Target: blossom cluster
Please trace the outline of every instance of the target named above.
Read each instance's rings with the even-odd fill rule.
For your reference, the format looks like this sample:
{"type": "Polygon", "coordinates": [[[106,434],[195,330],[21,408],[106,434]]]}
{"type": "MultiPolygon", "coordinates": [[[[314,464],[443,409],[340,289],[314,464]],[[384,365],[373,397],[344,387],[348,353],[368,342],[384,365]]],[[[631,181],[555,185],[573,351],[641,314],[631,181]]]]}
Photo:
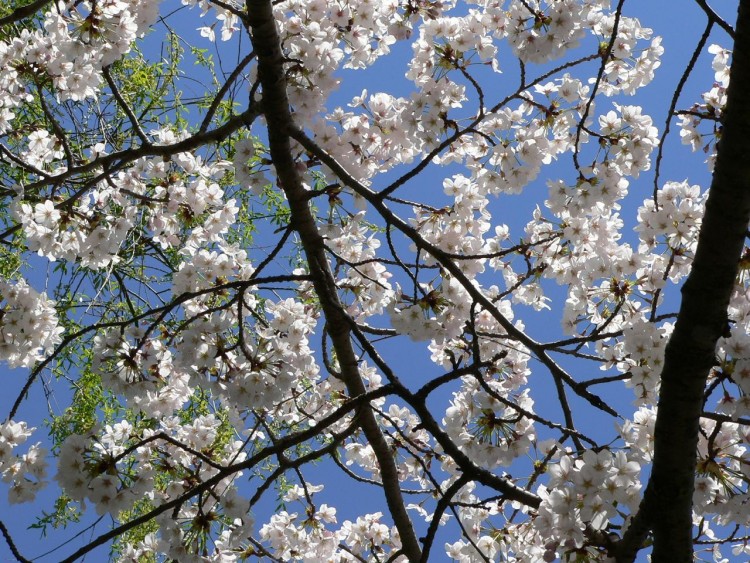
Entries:
{"type": "Polygon", "coordinates": [[[59,324],[54,301],[48,299],[45,293],[39,294],[23,280],[16,283],[0,281],[0,358],[11,367],[30,367],[52,353],[61,340],[63,329],[59,324]]]}
{"type": "Polygon", "coordinates": [[[118,253],[121,245],[134,224],[137,207],[128,204],[119,191],[106,188],[100,192],[92,194],[93,206],[87,201],[83,201],[72,211],[61,210],[54,202],[48,199],[33,206],[28,203],[21,203],[16,212],[29,242],[29,249],[51,260],[63,259],[68,260],[80,259],[82,265],[93,268],[103,268],[114,262],[119,261],[118,253]],[[116,206],[125,208],[122,214],[114,215],[108,208],[116,206]]]}
{"type": "Polygon", "coordinates": [[[398,550],[400,545],[396,530],[382,523],[383,513],[365,514],[353,522],[349,520],[344,521],[338,530],[331,530],[325,524],[336,524],[336,509],[323,504],[303,521],[299,521],[299,514],[282,511],[272,517],[270,521],[261,528],[260,537],[270,545],[274,555],[282,560],[295,560],[309,562],[331,559],[343,561],[354,561],[361,560],[361,556],[370,553],[386,556],[398,550]]]}
{"type": "Polygon", "coordinates": [[[579,548],[584,544],[584,532],[587,527],[596,530],[606,529],[610,520],[617,519],[626,507],[632,514],[637,508],[640,497],[641,484],[639,478],[641,467],[639,463],[629,458],[627,453],[604,450],[597,452],[586,450],[577,460],[564,453],[549,469],[550,481],[538,491],[543,500],[534,521],[534,527],[545,542],[545,550],[557,556],[562,552],[579,548]]]}
{"type": "MultiPolygon", "coordinates": [[[[659,36],[602,0],[446,0],[286,0],[269,3],[280,45],[259,45],[243,3],[181,0],[200,13],[195,75],[160,61],[146,65],[135,45],[159,18],[159,3],[142,0],[55,2],[34,26],[3,35],[0,52],[0,148],[7,178],[8,237],[41,260],[57,261],[48,281],[60,282],[54,302],[22,280],[0,282],[0,360],[29,370],[48,358],[76,382],[73,403],[92,390],[105,401],[87,417],[66,411],[55,423],[56,482],[69,500],[119,524],[153,510],[158,513],[148,530],[137,529],[115,546],[121,560],[234,561],[251,556],[303,561],[406,560],[403,517],[357,506],[332,506],[305,476],[307,462],[320,461],[331,483],[341,475],[400,496],[408,513],[445,529],[422,542],[458,561],[544,561],[605,555],[591,538],[625,531],[639,504],[653,454],[659,376],[673,327],[670,296],[690,272],[707,196],[697,181],[664,181],[644,198],[639,189],[654,164],[661,132],[630,96],[650,84],[664,54],[659,36]],[[263,57],[280,49],[282,57],[274,76],[286,86],[293,123],[279,132],[263,114],[263,57]],[[157,76],[158,92],[117,91],[118,61],[157,76]],[[408,50],[401,82],[359,85],[356,77],[408,50]],[[569,409],[579,404],[616,419],[616,426],[590,424],[569,409]],[[432,362],[393,361],[392,341],[412,346],[432,362]],[[246,47],[245,32],[254,48],[232,72],[223,53],[246,47]],[[498,481],[536,499],[536,508],[507,500],[498,481]],[[286,150],[295,174],[275,170],[274,155],[286,150]],[[200,88],[203,80],[212,86],[184,103],[179,85],[200,88]],[[276,490],[278,508],[269,515],[262,502],[276,490]],[[73,335],[62,347],[63,324],[73,335]]],[[[746,524],[750,395],[750,249],[746,249],[707,396],[718,412],[702,418],[694,512],[707,538],[713,525],[746,524]]],[[[32,431],[14,415],[0,426],[0,472],[13,502],[32,501],[45,482],[46,452],[39,443],[16,455],[32,431]]],[[[696,150],[714,142],[698,130],[703,121],[718,125],[726,100],[731,52],[711,46],[716,83],[697,106],[679,115],[682,141],[696,150]]]]}
{"type": "Polygon", "coordinates": [[[694,152],[700,149],[708,154],[707,163],[709,170],[713,170],[716,157],[716,142],[719,138],[721,117],[726,103],[726,94],[730,76],[730,64],[731,51],[713,43],[708,49],[708,53],[714,54],[712,65],[715,75],[715,83],[709,91],[702,94],[703,102],[694,104],[692,108],[679,116],[680,134],[683,144],[689,145],[694,152]],[[711,125],[711,131],[707,133],[700,133],[699,128],[704,121],[708,121],[711,125]]]}
{"type": "Polygon", "coordinates": [[[14,117],[13,108],[31,99],[32,95],[26,83],[31,76],[44,77],[51,82],[58,99],[78,101],[97,97],[102,76],[102,70],[130,51],[133,41],[146,32],[158,17],[158,3],[136,0],[104,0],[106,1],[74,3],[71,8],[63,2],[45,14],[43,29],[33,31],[25,30],[11,40],[0,41],[0,133],[7,133],[14,117]]]}
{"type": "MultiPolygon", "coordinates": [[[[63,442],[58,460],[57,481],[72,498],[80,501],[87,500],[95,506],[98,514],[109,514],[116,517],[124,511],[131,510],[136,502],[147,501],[150,506],[157,506],[181,497],[191,482],[203,482],[217,475],[222,464],[241,463],[245,458],[241,441],[220,440],[221,421],[210,414],[195,417],[189,424],[183,425],[176,416],[164,417],[158,429],[139,430],[126,421],[91,430],[87,435],[73,434],[63,442]],[[201,453],[210,448],[216,452],[213,460],[201,453]]],[[[236,472],[225,479],[215,479],[212,496],[192,502],[181,503],[178,515],[160,519],[161,533],[159,537],[149,535],[136,545],[127,545],[120,561],[130,561],[149,554],[165,553],[183,560],[196,560],[190,544],[201,525],[196,518],[197,514],[211,515],[211,520],[226,518],[232,524],[215,543],[216,556],[237,551],[253,521],[247,514],[249,503],[238,494],[232,482],[241,472],[236,472]]]]}
{"type": "Polygon", "coordinates": [[[21,455],[14,455],[12,450],[24,444],[36,428],[29,428],[25,422],[16,422],[11,419],[0,424],[0,475],[3,482],[9,484],[8,499],[10,504],[30,502],[34,500],[39,490],[46,486],[47,466],[47,450],[38,442],[28,448],[27,452],[21,455]]]}

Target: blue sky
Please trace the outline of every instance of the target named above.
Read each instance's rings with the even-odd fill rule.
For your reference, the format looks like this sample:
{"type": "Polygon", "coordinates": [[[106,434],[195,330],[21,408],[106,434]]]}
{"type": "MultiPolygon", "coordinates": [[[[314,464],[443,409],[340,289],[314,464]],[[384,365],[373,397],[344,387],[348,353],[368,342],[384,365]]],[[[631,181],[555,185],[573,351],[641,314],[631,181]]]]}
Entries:
{"type": "MultiPolygon", "coordinates": [[[[672,93],[705,25],[705,15],[695,3],[682,0],[649,1],[643,0],[626,0],[625,15],[638,17],[643,25],[653,28],[656,35],[662,35],[665,52],[653,83],[632,99],[624,102],[643,106],[661,132],[672,93]]],[[[312,483],[327,483],[327,489],[316,497],[317,503],[326,502],[339,508],[339,521],[379,510],[386,511],[380,490],[366,485],[352,485],[327,464],[323,463],[305,472],[312,483]]],[[[409,95],[411,84],[400,76],[404,72],[412,50],[405,44],[394,49],[394,56],[377,62],[368,72],[342,72],[342,89],[332,97],[329,109],[335,104],[344,104],[365,87],[372,95],[383,85],[393,94],[409,95]]],[[[37,556],[81,530],[74,527],[67,531],[55,532],[49,539],[40,540],[38,532],[25,530],[37,514],[50,506],[54,487],[50,487],[33,505],[8,507],[0,501],[0,516],[9,527],[22,553],[27,557],[37,556]]],[[[661,180],[686,180],[706,187],[711,180],[701,153],[692,154],[688,147],[681,145],[677,126],[673,123],[671,137],[667,140],[661,180]]],[[[408,381],[415,386],[442,371],[429,361],[429,354],[423,346],[413,346],[406,338],[383,345],[385,357],[404,372],[412,374],[408,381]]],[[[557,169],[550,166],[522,196],[505,196],[502,203],[504,211],[495,218],[521,228],[530,218],[533,207],[543,201],[547,190],[543,181],[557,169]]],[[[518,309],[517,316],[523,316],[530,334],[539,341],[560,336],[560,308],[553,305],[552,312],[539,313],[518,309]]],[[[712,82],[711,55],[703,53],[677,107],[686,108],[699,99],[700,93],[709,89],[712,82]]],[[[199,46],[210,46],[193,31],[207,21],[198,19],[199,10],[182,10],[172,23],[176,31],[199,46]]],[[[554,400],[545,401],[545,396],[554,397],[548,376],[538,364],[531,364],[532,369],[540,372],[533,385],[537,411],[559,410],[554,400]]],[[[622,213],[632,214],[653,189],[653,173],[647,173],[630,183],[630,195],[622,213]]],[[[41,385],[35,384],[21,414],[36,426],[39,418],[47,415],[47,401],[41,385]]],[[[6,411],[25,378],[24,372],[0,367],[0,375],[12,391],[0,398],[0,404],[6,411]]],[[[432,182],[439,188],[443,178],[453,173],[437,167],[431,167],[419,181],[405,188],[403,196],[432,182]]],[[[33,260],[30,279],[37,289],[42,289],[46,281],[46,272],[40,260],[33,260]]],[[[255,521],[262,523],[275,506],[275,499],[270,494],[260,507],[255,521]]],[[[724,32],[716,27],[709,42],[731,47],[730,40],[724,32]]],[[[66,392],[58,391],[51,397],[53,411],[62,408],[66,392]]],[[[550,284],[549,291],[559,307],[564,299],[564,292],[550,284]]],[[[631,396],[623,393],[619,400],[623,414],[629,414],[631,396]]],[[[12,560],[4,543],[0,543],[0,562],[12,560]]],[[[433,553],[435,562],[442,557],[442,541],[437,541],[433,553]]],[[[722,13],[733,24],[735,2],[722,13]]],[[[90,561],[104,560],[104,550],[98,550],[90,561]]],[[[606,111],[609,101],[602,97],[598,103],[601,111],[606,111]]],[[[569,170],[569,156],[564,156],[559,168],[569,170]]],[[[43,560],[56,561],[67,548],[43,560]]],[[[509,60],[507,76],[513,76],[513,61],[509,60]]],[[[446,393],[437,397],[435,403],[449,398],[446,393]]],[[[606,433],[612,435],[611,423],[608,418],[606,433]]],[[[233,61],[234,52],[229,52],[225,57],[233,61]]],[[[589,73],[593,75],[596,63],[592,63],[589,73]]],[[[186,72],[194,74],[196,69],[188,68],[186,72]]],[[[452,534],[445,541],[458,539],[452,534]]]]}

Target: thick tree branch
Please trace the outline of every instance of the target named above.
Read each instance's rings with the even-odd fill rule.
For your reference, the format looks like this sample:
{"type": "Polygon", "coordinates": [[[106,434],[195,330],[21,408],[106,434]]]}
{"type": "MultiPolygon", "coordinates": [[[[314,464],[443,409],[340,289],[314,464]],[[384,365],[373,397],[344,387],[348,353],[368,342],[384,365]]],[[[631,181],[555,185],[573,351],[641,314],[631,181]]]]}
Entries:
{"type": "MultiPolygon", "coordinates": [[[[360,395],[366,390],[358,368],[358,360],[352,346],[349,324],[342,312],[335,281],[327,261],[324,242],[309,208],[309,199],[296,168],[288,131],[294,126],[289,107],[280,41],[270,0],[247,0],[248,21],[251,31],[251,40],[258,59],[258,72],[262,88],[263,110],[267,122],[269,149],[279,183],[289,202],[293,226],[300,236],[315,290],[327,321],[327,330],[336,351],[341,376],[352,395],[360,395]]],[[[387,504],[400,536],[403,552],[411,562],[421,558],[421,549],[405,506],[401,492],[397,467],[372,410],[363,407],[358,414],[361,426],[377,458],[387,504]]]]}
{"type": "Polygon", "coordinates": [[[7,16],[0,18],[0,26],[4,26],[13,23],[30,16],[36,13],[36,12],[52,2],[51,0],[37,0],[34,2],[17,8],[7,16]]]}
{"type": "Polygon", "coordinates": [[[747,133],[750,129],[750,1],[742,0],[740,4],[727,102],[723,118],[723,131],[692,270],[682,290],[682,302],[673,333],[667,346],[663,371],[655,432],[655,448],[652,474],[636,520],[637,526],[626,534],[618,549],[618,561],[632,561],[649,528],[654,530],[653,562],[693,561],[692,499],[694,486],[699,425],[707,376],[715,361],[716,342],[728,329],[727,309],[736,280],[750,216],[750,140],[747,133]]]}

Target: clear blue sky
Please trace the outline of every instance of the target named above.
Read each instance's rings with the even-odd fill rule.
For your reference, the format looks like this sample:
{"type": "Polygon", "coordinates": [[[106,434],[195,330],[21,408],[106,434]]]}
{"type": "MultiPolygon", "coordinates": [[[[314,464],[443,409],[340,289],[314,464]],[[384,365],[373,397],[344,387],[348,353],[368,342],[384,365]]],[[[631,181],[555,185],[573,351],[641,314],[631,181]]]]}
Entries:
{"type": "MultiPolygon", "coordinates": [[[[628,0],[625,4],[626,15],[639,17],[642,23],[663,37],[665,52],[654,82],[628,103],[642,105],[661,132],[672,93],[705,25],[705,16],[695,3],[682,0],[628,0]]],[[[304,472],[312,483],[327,483],[327,489],[316,498],[318,504],[325,502],[338,507],[338,521],[379,510],[386,512],[381,492],[372,486],[351,484],[335,469],[324,463],[304,472]]],[[[342,89],[332,97],[329,109],[336,103],[344,104],[364,87],[372,94],[382,87],[391,93],[407,95],[412,85],[401,78],[412,51],[406,44],[394,49],[394,56],[382,60],[366,73],[344,72],[342,89]]],[[[25,530],[41,510],[48,510],[56,488],[51,485],[35,504],[9,507],[0,500],[0,516],[9,527],[21,551],[26,557],[33,558],[81,530],[76,527],[55,534],[41,541],[37,532],[25,530]]],[[[673,133],[667,143],[661,176],[663,180],[684,180],[708,186],[709,178],[702,153],[690,154],[689,148],[680,144],[678,127],[673,123],[673,133]]],[[[423,346],[412,346],[406,338],[383,346],[386,358],[403,371],[411,373],[405,379],[416,385],[441,372],[429,360],[429,354],[423,346]]],[[[527,190],[526,195],[503,199],[504,210],[494,218],[520,228],[530,219],[530,211],[537,203],[541,204],[546,194],[545,180],[556,168],[544,169],[537,182],[541,189],[527,190]]],[[[550,285],[550,295],[557,298],[552,311],[541,314],[516,308],[516,315],[524,317],[529,333],[539,341],[560,336],[560,307],[565,295],[550,285]]],[[[688,108],[712,84],[711,55],[704,52],[677,108],[688,108]]],[[[201,46],[209,46],[193,31],[207,20],[198,20],[199,10],[183,11],[171,22],[177,32],[201,46]]],[[[46,416],[47,402],[41,385],[35,384],[20,416],[39,426],[39,417],[46,416]]],[[[25,372],[0,367],[0,377],[4,378],[7,394],[0,396],[0,405],[6,413],[25,379],[25,372]]],[[[653,175],[648,173],[631,182],[629,202],[622,212],[635,214],[635,210],[653,189],[653,175]]],[[[557,414],[559,407],[554,400],[545,401],[545,396],[555,396],[544,391],[548,376],[540,366],[532,363],[531,367],[541,373],[532,379],[537,412],[550,409],[557,414]]],[[[413,188],[407,187],[404,194],[430,181],[439,187],[447,171],[434,167],[413,188]]],[[[30,279],[37,289],[43,289],[46,273],[39,260],[34,260],[30,279]]],[[[274,499],[269,495],[256,514],[256,522],[262,523],[274,508],[274,499]]],[[[731,47],[728,36],[717,28],[709,42],[731,47]]],[[[52,399],[53,411],[64,407],[65,392],[56,391],[52,399]]],[[[622,413],[629,413],[631,397],[624,394],[618,399],[622,413]]],[[[728,22],[734,23],[735,1],[722,11],[728,22]]],[[[13,560],[4,543],[0,542],[0,563],[13,560]]],[[[433,553],[435,562],[443,559],[442,541],[437,541],[433,553]]],[[[61,549],[43,561],[55,561],[70,549],[61,549]]],[[[105,551],[100,549],[88,561],[105,560],[105,551]]],[[[609,101],[602,97],[598,102],[599,108],[606,112],[609,101]]],[[[515,67],[512,61],[507,61],[508,74],[514,77],[515,67]]],[[[444,541],[455,541],[457,534],[449,534],[444,541]]],[[[569,168],[569,157],[563,156],[562,165],[569,168]]],[[[226,57],[232,61],[235,53],[229,52],[226,57]]],[[[187,73],[196,73],[194,68],[186,68],[187,73]]],[[[604,432],[612,434],[609,425],[604,432]]],[[[437,398],[448,399],[444,393],[437,398]]],[[[531,64],[529,74],[535,74],[531,64]]]]}

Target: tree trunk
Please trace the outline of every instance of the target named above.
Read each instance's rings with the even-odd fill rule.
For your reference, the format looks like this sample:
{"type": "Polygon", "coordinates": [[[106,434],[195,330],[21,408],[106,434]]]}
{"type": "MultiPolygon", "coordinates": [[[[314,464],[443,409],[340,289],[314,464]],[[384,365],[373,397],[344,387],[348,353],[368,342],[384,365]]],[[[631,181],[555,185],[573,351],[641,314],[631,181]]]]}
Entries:
{"type": "Polygon", "coordinates": [[[655,431],[655,450],[651,477],[633,528],[621,542],[617,561],[632,561],[649,528],[653,531],[654,543],[652,562],[672,562],[693,561],[692,499],[695,478],[699,423],[707,377],[714,363],[717,340],[728,331],[727,309],[736,279],[750,219],[750,0],[742,0],[739,7],[728,100],[722,117],[723,127],[715,169],[691,272],[682,290],[682,303],[674,330],[666,350],[655,431]]]}

